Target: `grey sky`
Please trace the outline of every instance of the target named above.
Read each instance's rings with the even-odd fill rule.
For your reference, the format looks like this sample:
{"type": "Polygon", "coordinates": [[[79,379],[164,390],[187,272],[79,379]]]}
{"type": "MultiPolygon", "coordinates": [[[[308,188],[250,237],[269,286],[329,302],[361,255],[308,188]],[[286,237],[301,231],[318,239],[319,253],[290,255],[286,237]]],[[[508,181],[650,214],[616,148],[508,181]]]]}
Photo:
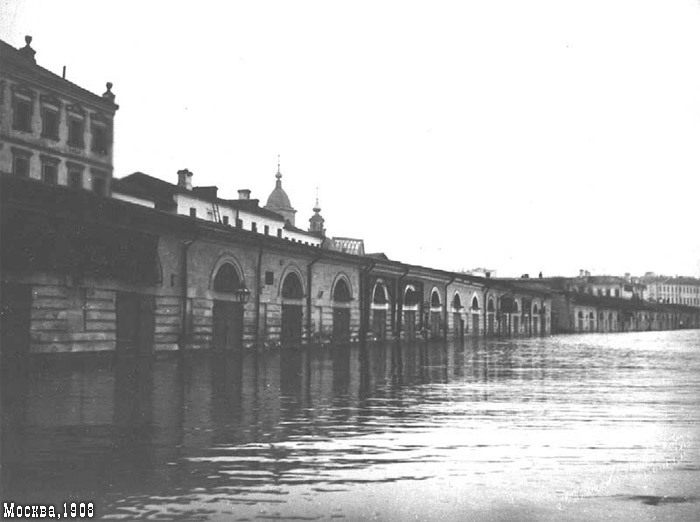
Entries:
{"type": "Polygon", "coordinates": [[[365,238],[368,251],[383,251],[395,259],[449,269],[489,266],[503,275],[573,273],[583,267],[597,273],[645,272],[700,275],[700,190],[700,6],[696,0],[643,0],[419,2],[197,2],[3,1],[0,5],[0,38],[21,47],[25,34],[32,34],[38,63],[58,73],[66,64],[68,79],[100,94],[111,80],[120,106],[116,121],[115,176],[139,170],[175,182],[177,169],[187,167],[195,173],[194,184],[216,184],[224,196],[234,197],[238,188],[250,188],[263,202],[274,186],[277,154],[282,156],[283,183],[297,211],[297,226],[308,224],[317,184],[329,234],[365,238]]]}

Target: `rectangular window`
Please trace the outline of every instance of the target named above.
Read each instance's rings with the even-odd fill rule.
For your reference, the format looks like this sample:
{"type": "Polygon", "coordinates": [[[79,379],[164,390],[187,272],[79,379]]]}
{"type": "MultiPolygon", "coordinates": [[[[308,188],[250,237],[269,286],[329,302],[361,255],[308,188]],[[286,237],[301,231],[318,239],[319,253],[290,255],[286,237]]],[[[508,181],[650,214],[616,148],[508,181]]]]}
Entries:
{"type": "Polygon", "coordinates": [[[68,145],[73,147],[77,147],[81,148],[84,147],[84,123],[82,118],[70,117],[68,129],[69,129],[68,141],[68,145]]]}
{"type": "Polygon", "coordinates": [[[79,166],[69,166],[68,171],[68,186],[73,189],[83,189],[83,168],[79,166]]]}
{"type": "Polygon", "coordinates": [[[58,162],[53,160],[44,160],[42,164],[42,180],[46,183],[50,185],[56,185],[58,182],[58,162]]]}
{"type": "Polygon", "coordinates": [[[93,191],[97,194],[102,196],[106,196],[106,181],[103,177],[99,176],[100,177],[93,177],[93,191]]]}
{"type": "Polygon", "coordinates": [[[609,288],[607,289],[606,290],[606,296],[609,297],[611,296],[611,292],[609,288]]]}
{"type": "Polygon", "coordinates": [[[13,174],[20,177],[26,178],[30,178],[30,155],[28,152],[16,150],[13,150],[13,174]]]}
{"type": "Polygon", "coordinates": [[[214,220],[213,210],[207,210],[207,220],[212,221],[214,220]]]}
{"type": "Polygon", "coordinates": [[[620,297],[620,291],[619,289],[615,289],[615,297],[620,297]]]}
{"type": "Polygon", "coordinates": [[[20,131],[31,132],[31,101],[16,97],[15,96],[14,103],[13,128],[20,131]]]}
{"type": "Polygon", "coordinates": [[[229,225],[229,216],[223,216],[223,224],[225,225],[229,225]]]}
{"type": "Polygon", "coordinates": [[[270,226],[266,225],[264,227],[264,233],[265,235],[269,235],[269,227],[270,226]]]}
{"type": "Polygon", "coordinates": [[[107,154],[108,148],[108,138],[107,129],[104,125],[100,124],[96,124],[92,126],[91,150],[99,154],[107,154]]]}
{"type": "Polygon", "coordinates": [[[42,137],[57,140],[59,139],[59,114],[57,110],[45,107],[42,111],[42,137]]]}
{"type": "Polygon", "coordinates": [[[243,228],[243,224],[242,220],[237,218],[235,222],[236,229],[237,228],[243,228]]]}
{"type": "Polygon", "coordinates": [[[277,236],[278,238],[282,238],[282,229],[278,229],[277,232],[277,236]]]}
{"type": "Polygon", "coordinates": [[[274,283],[274,272],[272,271],[266,271],[265,274],[265,285],[273,285],[274,283]]]}
{"type": "Polygon", "coordinates": [[[257,232],[257,224],[256,222],[252,222],[251,225],[251,229],[253,232],[257,232]]]}
{"type": "Polygon", "coordinates": [[[198,215],[197,214],[196,208],[192,207],[189,210],[189,215],[194,218],[198,215]]]}

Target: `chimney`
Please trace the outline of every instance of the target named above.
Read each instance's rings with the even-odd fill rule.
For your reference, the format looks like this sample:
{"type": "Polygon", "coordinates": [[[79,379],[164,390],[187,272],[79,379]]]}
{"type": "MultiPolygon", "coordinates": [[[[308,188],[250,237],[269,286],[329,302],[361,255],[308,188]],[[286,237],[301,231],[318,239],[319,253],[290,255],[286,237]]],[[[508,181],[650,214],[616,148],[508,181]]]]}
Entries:
{"type": "Polygon", "coordinates": [[[250,198],[251,190],[249,189],[240,189],[238,190],[239,200],[249,200],[250,198]]]}
{"type": "Polygon", "coordinates": [[[193,173],[187,169],[183,169],[178,171],[178,186],[185,188],[187,190],[192,190],[192,179],[193,173]]]}

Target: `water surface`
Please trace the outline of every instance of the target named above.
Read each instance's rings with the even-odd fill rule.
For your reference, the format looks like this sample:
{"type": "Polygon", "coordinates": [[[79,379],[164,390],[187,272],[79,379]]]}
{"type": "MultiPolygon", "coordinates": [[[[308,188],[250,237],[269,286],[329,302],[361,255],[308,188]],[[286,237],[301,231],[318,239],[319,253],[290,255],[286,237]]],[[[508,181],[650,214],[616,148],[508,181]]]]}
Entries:
{"type": "Polygon", "coordinates": [[[532,339],[331,347],[226,356],[204,353],[185,356],[159,356],[155,360],[106,357],[42,357],[24,365],[2,366],[2,501],[56,503],[68,500],[94,501],[99,517],[110,520],[476,520],[700,520],[700,331],[600,334],[532,339]]]}

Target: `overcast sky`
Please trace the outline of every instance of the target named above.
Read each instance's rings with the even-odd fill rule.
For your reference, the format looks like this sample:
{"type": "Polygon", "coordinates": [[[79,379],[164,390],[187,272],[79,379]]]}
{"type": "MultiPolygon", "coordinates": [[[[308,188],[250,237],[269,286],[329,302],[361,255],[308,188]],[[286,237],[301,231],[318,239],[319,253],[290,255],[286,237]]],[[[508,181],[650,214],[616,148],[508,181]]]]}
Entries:
{"type": "Polygon", "coordinates": [[[178,168],[193,170],[195,184],[218,186],[223,197],[234,197],[238,188],[250,188],[263,205],[273,187],[278,153],[281,157],[284,187],[297,211],[297,226],[307,228],[317,185],[329,235],[365,238],[367,251],[383,251],[393,259],[447,269],[490,267],[502,275],[538,274],[574,275],[581,267],[596,273],[656,273],[700,275],[700,3],[696,0],[492,0],[448,2],[317,2],[30,1],[1,1],[0,38],[21,47],[25,33],[32,35],[38,63],[59,74],[66,64],[68,79],[100,95],[110,80],[120,106],[115,122],[115,177],[141,171],[175,183],[178,168]]]}

